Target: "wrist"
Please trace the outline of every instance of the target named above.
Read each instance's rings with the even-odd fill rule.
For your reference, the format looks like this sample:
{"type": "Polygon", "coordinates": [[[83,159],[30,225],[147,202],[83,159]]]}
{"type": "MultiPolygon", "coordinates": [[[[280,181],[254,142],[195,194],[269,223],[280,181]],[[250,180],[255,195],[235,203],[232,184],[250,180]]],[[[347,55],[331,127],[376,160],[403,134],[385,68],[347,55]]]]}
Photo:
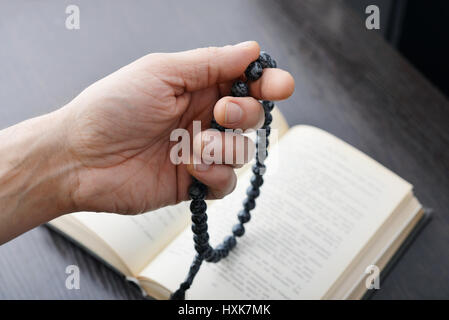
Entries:
{"type": "Polygon", "coordinates": [[[4,229],[0,235],[5,235],[6,239],[0,239],[0,243],[40,224],[50,220],[58,216],[75,210],[71,195],[76,182],[75,175],[76,166],[67,152],[66,142],[69,120],[63,108],[55,112],[39,117],[28,120],[10,128],[0,131],[0,157],[0,218],[1,222],[0,229],[4,229]]]}
{"type": "Polygon", "coordinates": [[[47,151],[49,152],[48,162],[43,167],[41,178],[42,182],[48,181],[48,186],[52,188],[55,193],[55,215],[57,216],[78,210],[73,200],[73,191],[77,188],[79,164],[70,151],[69,142],[69,136],[71,128],[73,124],[69,110],[63,108],[44,116],[42,123],[48,127],[41,133],[47,137],[42,139],[42,143],[38,148],[38,154],[47,151]]]}

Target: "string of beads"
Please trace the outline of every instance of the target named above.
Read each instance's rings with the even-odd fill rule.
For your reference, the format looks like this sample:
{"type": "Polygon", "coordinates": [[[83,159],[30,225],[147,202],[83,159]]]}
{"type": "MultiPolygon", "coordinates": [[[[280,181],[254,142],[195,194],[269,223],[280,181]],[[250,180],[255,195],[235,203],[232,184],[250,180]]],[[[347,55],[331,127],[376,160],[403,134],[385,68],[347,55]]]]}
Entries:
{"type": "MultiPolygon", "coordinates": [[[[206,198],[208,190],[206,185],[194,178],[189,190],[189,195],[192,200],[190,206],[194,246],[196,253],[186,278],[180,285],[177,291],[172,294],[171,299],[176,300],[184,300],[186,291],[190,288],[195,277],[200,268],[203,261],[215,263],[228,256],[229,252],[237,245],[237,237],[243,236],[245,232],[244,224],[250,221],[251,217],[251,212],[255,207],[256,203],[256,199],[260,194],[260,188],[264,182],[263,178],[266,168],[264,161],[268,155],[267,148],[269,144],[268,138],[271,131],[270,125],[272,121],[272,117],[271,113],[275,104],[271,101],[262,101],[262,105],[265,113],[265,120],[262,130],[257,130],[256,153],[255,157],[256,161],[252,168],[253,175],[250,181],[251,184],[246,191],[246,197],[243,203],[243,208],[238,214],[238,223],[233,226],[231,235],[227,236],[214,250],[209,243],[209,238],[206,209],[207,210],[206,198]]],[[[266,52],[261,52],[259,58],[248,66],[245,72],[246,79],[249,81],[257,81],[262,75],[264,68],[276,68],[276,62],[266,52]]],[[[246,82],[239,80],[234,83],[231,89],[231,95],[235,97],[244,97],[249,96],[249,88],[246,82]]],[[[220,131],[225,131],[225,128],[221,126],[212,118],[211,127],[220,131]]]]}

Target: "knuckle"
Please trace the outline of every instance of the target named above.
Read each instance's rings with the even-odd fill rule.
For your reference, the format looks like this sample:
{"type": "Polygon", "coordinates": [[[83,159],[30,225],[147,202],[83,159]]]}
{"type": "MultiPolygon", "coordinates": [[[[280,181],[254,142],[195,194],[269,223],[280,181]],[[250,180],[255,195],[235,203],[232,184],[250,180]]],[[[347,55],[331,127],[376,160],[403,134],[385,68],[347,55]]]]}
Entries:
{"type": "Polygon", "coordinates": [[[206,48],[207,53],[212,57],[216,57],[217,56],[219,52],[219,48],[215,46],[210,46],[206,48]]]}
{"type": "Polygon", "coordinates": [[[212,46],[206,48],[207,60],[207,83],[210,84],[215,83],[219,75],[218,74],[218,70],[215,63],[214,62],[219,54],[220,52],[218,47],[212,47],[212,46]]]}

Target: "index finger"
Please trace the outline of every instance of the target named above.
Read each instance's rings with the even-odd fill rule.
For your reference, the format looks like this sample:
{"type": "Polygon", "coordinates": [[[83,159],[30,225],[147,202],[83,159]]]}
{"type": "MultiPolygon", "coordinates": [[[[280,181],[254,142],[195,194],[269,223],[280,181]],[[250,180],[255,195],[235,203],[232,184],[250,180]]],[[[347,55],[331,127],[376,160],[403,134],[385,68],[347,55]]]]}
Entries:
{"type": "Polygon", "coordinates": [[[258,43],[254,41],[248,41],[232,46],[203,48],[165,55],[168,59],[170,67],[168,71],[183,82],[181,84],[188,92],[204,89],[213,85],[229,81],[238,77],[243,74],[246,68],[250,63],[258,58],[260,50],[258,43]]]}

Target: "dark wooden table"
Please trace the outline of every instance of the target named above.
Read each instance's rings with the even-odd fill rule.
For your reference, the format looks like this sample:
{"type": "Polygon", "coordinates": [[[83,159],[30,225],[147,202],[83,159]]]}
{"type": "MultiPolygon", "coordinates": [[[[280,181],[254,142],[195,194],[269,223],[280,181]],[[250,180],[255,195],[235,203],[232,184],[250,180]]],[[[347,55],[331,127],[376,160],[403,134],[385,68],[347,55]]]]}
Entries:
{"type": "MultiPolygon", "coordinates": [[[[291,124],[304,123],[318,126],[340,137],[379,161],[415,185],[417,197],[427,206],[434,209],[434,218],[415,241],[375,295],[375,299],[449,298],[449,102],[375,33],[365,29],[363,21],[340,2],[332,0],[234,1],[75,1],[81,12],[81,30],[65,29],[65,8],[74,1],[50,1],[3,1],[0,5],[0,129],[23,120],[53,110],[65,104],[89,84],[141,56],[151,52],[183,50],[202,46],[231,44],[250,39],[256,40],[279,61],[280,66],[290,71],[296,79],[296,91],[292,99],[278,104],[291,124]]],[[[0,298],[115,299],[140,298],[139,291],[99,262],[58,235],[42,226],[0,247],[0,298]],[[72,264],[79,265],[81,272],[81,290],[65,289],[65,267],[72,264]]]]}

